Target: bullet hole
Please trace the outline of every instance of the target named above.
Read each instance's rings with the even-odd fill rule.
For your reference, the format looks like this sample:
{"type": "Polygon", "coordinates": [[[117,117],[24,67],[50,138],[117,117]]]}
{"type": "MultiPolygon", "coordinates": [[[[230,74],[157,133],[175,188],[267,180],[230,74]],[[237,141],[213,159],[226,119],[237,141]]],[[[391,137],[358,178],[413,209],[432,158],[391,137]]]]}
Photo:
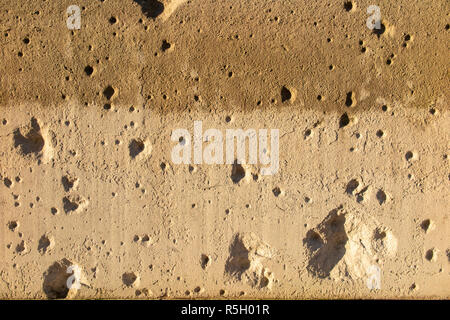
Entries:
{"type": "Polygon", "coordinates": [[[104,104],[103,108],[105,109],[103,110],[110,110],[111,108],[111,104],[107,103],[108,104],[104,104]]]}
{"type": "Polygon", "coordinates": [[[283,86],[281,90],[281,100],[283,103],[290,100],[292,98],[292,94],[290,90],[284,86],[283,86]]]}
{"type": "Polygon", "coordinates": [[[204,254],[202,254],[201,257],[201,265],[202,269],[206,269],[209,265],[210,261],[210,257],[204,254]]]}
{"type": "Polygon", "coordinates": [[[69,289],[67,283],[71,274],[67,272],[68,268],[74,265],[74,263],[64,258],[62,260],[54,262],[47,270],[44,274],[43,290],[45,294],[48,299],[65,299],[69,293],[69,289]]]}
{"type": "Polygon", "coordinates": [[[87,76],[91,76],[94,71],[93,67],[88,65],[89,66],[86,66],[84,70],[87,76]]]}
{"type": "Polygon", "coordinates": [[[10,188],[12,184],[12,181],[10,179],[5,177],[4,180],[4,185],[8,188],[10,188]]]}
{"type": "Polygon", "coordinates": [[[353,9],[353,5],[351,1],[348,1],[344,3],[344,9],[348,12],[349,12],[353,9]]]}
{"type": "Polygon", "coordinates": [[[365,53],[366,52],[366,48],[364,47],[362,47],[361,50],[362,53],[365,53]]]}
{"type": "Polygon", "coordinates": [[[197,103],[199,100],[199,96],[198,95],[194,95],[194,99],[197,103]]]}
{"type": "Polygon", "coordinates": [[[163,161],[160,165],[160,168],[164,171],[166,169],[166,165],[163,161]]]}
{"type": "Polygon", "coordinates": [[[376,133],[376,134],[378,138],[382,138],[384,136],[384,132],[382,130],[378,130],[376,133]]]}
{"type": "Polygon", "coordinates": [[[9,122],[5,119],[3,119],[2,122],[3,125],[5,125],[9,122]]]}
{"type": "Polygon", "coordinates": [[[445,30],[449,30],[450,29],[450,25],[448,23],[445,27],[445,30]]]}
{"type": "Polygon", "coordinates": [[[346,127],[350,122],[350,120],[347,114],[348,113],[344,113],[340,118],[339,123],[339,127],[342,128],[346,127]]]}
{"type": "Polygon", "coordinates": [[[386,28],[384,24],[382,22],[380,25],[380,29],[374,28],[373,31],[374,34],[377,35],[378,38],[380,38],[382,34],[386,31],[386,28]]]}
{"type": "Polygon", "coordinates": [[[333,65],[329,65],[329,67],[328,67],[331,72],[334,68],[334,66],[333,65]]]}
{"type": "Polygon", "coordinates": [[[321,101],[322,100],[322,96],[320,95],[318,95],[317,98],[318,101],[321,101]]]}
{"type": "Polygon", "coordinates": [[[392,61],[389,57],[386,62],[387,65],[391,65],[392,63],[392,61]]]}
{"type": "Polygon", "coordinates": [[[8,223],[8,227],[10,231],[15,232],[18,226],[18,223],[15,221],[11,221],[8,223]]]}
{"type": "Polygon", "coordinates": [[[355,105],[356,103],[355,95],[354,92],[348,92],[346,96],[346,99],[345,104],[347,107],[351,107],[355,105]]]}
{"type": "Polygon", "coordinates": [[[279,197],[282,193],[281,189],[279,187],[275,187],[272,191],[275,196],[275,197],[279,197]]]}
{"type": "Polygon", "coordinates": [[[136,273],[132,272],[127,272],[122,275],[122,281],[125,286],[130,287],[134,287],[138,285],[139,283],[139,277],[136,273]]]}
{"type": "Polygon", "coordinates": [[[18,52],[18,56],[21,57],[23,57],[23,53],[22,52],[18,52]]]}
{"type": "MultiPolygon", "coordinates": [[[[16,247],[16,253],[21,253],[25,251],[26,250],[26,246],[24,241],[22,240],[16,247]]],[[[20,234],[19,235],[20,237],[20,234]]]]}
{"type": "Polygon", "coordinates": [[[358,188],[359,186],[359,182],[355,179],[351,179],[353,180],[349,181],[346,187],[346,193],[350,195],[353,195],[358,188]]]}
{"type": "Polygon", "coordinates": [[[228,74],[229,79],[230,78],[233,77],[233,73],[231,70],[228,74]]]}
{"type": "Polygon", "coordinates": [[[377,191],[376,197],[380,205],[382,205],[386,202],[387,198],[387,197],[386,193],[382,190],[381,189],[377,191]]]}
{"type": "Polygon", "coordinates": [[[432,223],[430,219],[428,219],[424,220],[421,224],[421,228],[426,232],[428,232],[428,230],[429,230],[432,223]]]}
{"type": "Polygon", "coordinates": [[[30,42],[29,38],[24,38],[23,41],[24,44],[29,44],[30,42]]]}
{"type": "Polygon", "coordinates": [[[57,208],[53,207],[52,206],[51,211],[52,215],[56,215],[58,212],[57,208]]]}
{"type": "Polygon", "coordinates": [[[231,121],[231,117],[230,116],[226,116],[225,121],[228,123],[232,122],[231,121]]]}
{"type": "Polygon", "coordinates": [[[246,174],[245,170],[242,165],[237,163],[237,161],[236,159],[232,167],[232,169],[231,178],[234,184],[238,184],[245,176],[246,174]]]}
{"type": "Polygon", "coordinates": [[[132,105],[129,109],[129,112],[134,112],[135,110],[135,109],[132,105]]]}
{"type": "Polygon", "coordinates": [[[159,15],[163,13],[164,9],[164,4],[159,1],[155,0],[134,0],[134,2],[135,2],[141,6],[142,11],[144,15],[148,18],[156,19],[159,15]]]}
{"type": "Polygon", "coordinates": [[[435,259],[435,251],[434,249],[431,249],[427,250],[427,251],[425,255],[425,258],[429,261],[431,261],[435,259]]]}
{"type": "Polygon", "coordinates": [[[161,47],[161,50],[164,52],[169,49],[171,48],[171,44],[166,40],[163,40],[161,47]]]}
{"type": "Polygon", "coordinates": [[[47,236],[49,235],[43,234],[38,243],[38,250],[42,255],[50,251],[54,245],[54,242],[53,237],[47,236]]]}
{"type": "Polygon", "coordinates": [[[436,113],[436,109],[432,108],[429,110],[429,111],[431,115],[435,115],[436,113]]]}
{"type": "Polygon", "coordinates": [[[106,98],[108,100],[112,100],[110,99],[114,96],[115,92],[114,88],[112,86],[108,86],[104,89],[103,94],[106,98]]]}
{"type": "Polygon", "coordinates": [[[411,40],[411,36],[408,34],[406,35],[405,36],[404,40],[406,41],[410,41],[411,40]]]}
{"type": "Polygon", "coordinates": [[[411,161],[414,157],[414,156],[413,152],[410,151],[406,152],[405,157],[405,158],[407,161],[411,161]]]}
{"type": "Polygon", "coordinates": [[[389,111],[388,110],[388,109],[387,105],[383,105],[382,107],[382,111],[385,112],[389,111]]]}
{"type": "Polygon", "coordinates": [[[307,129],[306,131],[305,129],[304,136],[306,138],[310,137],[312,133],[311,129],[307,129]]]}
{"type": "Polygon", "coordinates": [[[116,23],[117,21],[117,19],[116,18],[112,16],[111,18],[110,16],[109,22],[111,25],[116,23]]]}
{"type": "Polygon", "coordinates": [[[145,149],[145,145],[143,141],[139,139],[133,139],[129,145],[129,151],[130,157],[134,159],[135,158],[145,149]]]}
{"type": "Polygon", "coordinates": [[[61,182],[63,186],[65,191],[67,192],[76,187],[78,183],[78,179],[70,176],[71,175],[67,175],[62,177],[61,182]]]}

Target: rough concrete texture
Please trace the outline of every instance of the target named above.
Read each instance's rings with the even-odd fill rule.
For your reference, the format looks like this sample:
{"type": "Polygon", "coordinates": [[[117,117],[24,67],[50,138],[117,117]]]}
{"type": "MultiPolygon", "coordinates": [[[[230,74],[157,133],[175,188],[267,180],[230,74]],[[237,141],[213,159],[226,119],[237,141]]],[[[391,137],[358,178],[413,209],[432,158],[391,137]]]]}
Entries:
{"type": "MultiPolygon", "coordinates": [[[[0,183],[0,298],[129,298],[133,299],[178,298],[450,298],[449,145],[449,0],[399,1],[201,0],[59,0],[6,1],[0,2],[0,183]],[[174,130],[184,127],[194,138],[194,121],[202,121],[202,133],[214,127],[225,135],[226,129],[279,129],[279,168],[273,175],[262,175],[262,163],[201,164],[188,157],[190,164],[175,164],[172,149],[193,141],[171,141],[174,130]],[[66,23],[70,4],[81,8],[81,29],[69,30],[66,23]],[[380,7],[381,28],[370,30],[366,24],[370,4],[380,7]]],[[[206,151],[211,140],[208,136],[200,143],[206,151]]]]}

